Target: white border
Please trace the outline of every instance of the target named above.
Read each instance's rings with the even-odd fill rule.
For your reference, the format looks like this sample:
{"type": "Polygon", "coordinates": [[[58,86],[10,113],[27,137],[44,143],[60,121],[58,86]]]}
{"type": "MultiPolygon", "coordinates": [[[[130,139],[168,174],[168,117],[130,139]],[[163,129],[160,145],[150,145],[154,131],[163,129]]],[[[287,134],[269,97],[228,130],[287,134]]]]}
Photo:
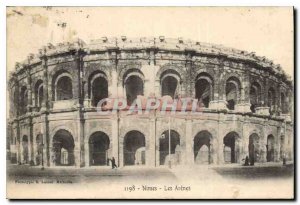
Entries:
{"type": "MultiPolygon", "coordinates": [[[[238,0],[203,0],[199,1],[185,0],[180,1],[170,0],[150,0],[146,1],[136,0],[111,0],[107,1],[93,0],[81,0],[83,1],[67,0],[54,1],[52,0],[28,0],[24,1],[18,0],[2,0],[0,3],[0,37],[1,41],[0,58],[0,86],[1,90],[0,113],[2,113],[0,121],[1,123],[1,131],[2,139],[0,145],[1,155],[0,153],[1,171],[0,177],[1,181],[0,192],[0,204],[7,204],[11,202],[6,199],[6,166],[2,166],[6,163],[6,90],[6,6],[295,6],[296,10],[300,8],[300,0],[267,0],[263,1],[259,0],[246,0],[242,1],[238,0]]],[[[88,202],[77,202],[71,201],[67,203],[83,204],[88,202]]],[[[113,203],[122,203],[120,202],[107,202],[101,201],[100,203],[106,204],[113,203]]],[[[300,73],[298,70],[297,76],[294,77],[296,82],[299,77],[300,73]]],[[[165,203],[163,202],[154,201],[151,203],[160,204],[165,203]]],[[[33,202],[23,202],[18,202],[22,204],[35,203],[33,202]]],[[[299,27],[299,22],[297,19],[295,27],[299,27]]],[[[300,90],[297,86],[297,94],[299,97],[300,90]]],[[[51,201],[43,201],[47,204],[52,203],[51,201]]],[[[299,59],[299,51],[295,59],[299,59]]],[[[296,61],[296,68],[299,66],[298,61],[296,61]]],[[[61,204],[64,202],[59,202],[55,201],[56,204],[61,204]]],[[[264,202],[254,202],[257,204],[261,204],[264,202]]],[[[299,138],[298,140],[297,147],[299,147],[299,138]]],[[[200,201],[200,203],[206,203],[208,202],[200,201]]],[[[299,9],[296,14],[299,16],[299,9]]],[[[299,197],[299,192],[295,194],[299,197]]],[[[284,204],[289,202],[280,202],[284,204]]],[[[296,45],[298,45],[299,39],[296,45]]],[[[297,104],[299,108],[299,102],[297,104]]],[[[299,155],[297,155],[298,160],[299,155]]],[[[297,190],[299,190],[298,186],[297,190]]]]}

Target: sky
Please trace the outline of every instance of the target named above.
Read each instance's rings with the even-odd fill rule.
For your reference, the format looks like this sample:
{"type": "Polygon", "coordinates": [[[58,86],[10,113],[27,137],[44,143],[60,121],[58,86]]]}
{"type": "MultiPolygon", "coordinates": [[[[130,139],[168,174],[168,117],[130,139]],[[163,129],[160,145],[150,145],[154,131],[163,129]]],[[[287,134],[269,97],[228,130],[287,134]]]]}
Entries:
{"type": "Polygon", "coordinates": [[[220,44],[229,47],[256,53],[257,55],[266,57],[271,60],[276,64],[280,64],[285,72],[293,78],[294,63],[293,20],[293,7],[287,7],[170,7],[68,7],[7,7],[7,70],[10,71],[14,69],[15,63],[25,60],[29,53],[38,53],[38,49],[50,42],[54,44],[79,38],[88,43],[93,39],[99,39],[104,36],[109,37],[118,37],[122,36],[133,37],[153,37],[164,36],[167,38],[180,38],[209,43],[220,44]],[[60,23],[66,23],[66,27],[62,28],[60,23]]]}

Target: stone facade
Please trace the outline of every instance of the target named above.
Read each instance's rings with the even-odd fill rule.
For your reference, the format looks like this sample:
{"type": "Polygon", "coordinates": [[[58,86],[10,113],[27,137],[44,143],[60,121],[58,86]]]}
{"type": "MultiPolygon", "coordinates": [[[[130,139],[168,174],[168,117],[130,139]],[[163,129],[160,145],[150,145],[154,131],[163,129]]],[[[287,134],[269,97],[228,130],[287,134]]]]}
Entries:
{"type": "Polygon", "coordinates": [[[107,158],[115,157],[118,166],[135,165],[160,166],[170,159],[175,165],[240,163],[247,156],[254,158],[256,162],[279,161],[285,156],[289,160],[293,160],[293,83],[280,67],[264,57],[259,57],[252,53],[224,47],[179,39],[151,38],[129,39],[124,36],[120,38],[103,38],[87,44],[80,40],[55,46],[50,44],[41,49],[39,55],[30,55],[24,62],[16,64],[16,71],[10,75],[9,83],[10,107],[8,130],[10,146],[10,158],[13,163],[52,166],[69,166],[82,167],[106,165],[107,158]],[[201,103],[202,109],[196,114],[187,113],[183,115],[171,117],[171,157],[168,153],[169,123],[167,117],[155,111],[144,115],[130,115],[122,111],[103,116],[97,113],[95,105],[101,98],[135,98],[139,95],[161,98],[164,94],[179,99],[183,97],[197,98],[201,103]]]}

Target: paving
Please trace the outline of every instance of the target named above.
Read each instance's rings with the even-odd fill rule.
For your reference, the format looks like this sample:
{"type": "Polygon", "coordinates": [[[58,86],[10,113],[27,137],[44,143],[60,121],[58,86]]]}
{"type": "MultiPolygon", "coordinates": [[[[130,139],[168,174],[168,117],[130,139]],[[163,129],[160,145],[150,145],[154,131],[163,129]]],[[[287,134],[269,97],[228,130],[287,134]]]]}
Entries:
{"type": "Polygon", "coordinates": [[[45,178],[66,179],[70,179],[76,181],[110,180],[112,181],[116,180],[131,179],[137,178],[141,180],[148,180],[148,181],[160,179],[161,180],[173,181],[190,178],[193,180],[198,180],[202,181],[219,178],[252,179],[281,178],[292,177],[294,173],[294,166],[290,163],[284,166],[280,163],[266,163],[262,164],[255,164],[255,166],[242,166],[238,164],[214,165],[207,166],[203,165],[199,166],[174,166],[170,169],[164,166],[158,167],[130,166],[114,169],[108,166],[100,167],[77,168],[71,167],[58,167],[41,169],[41,167],[24,165],[14,165],[8,164],[7,167],[8,179],[12,180],[19,179],[33,179],[37,178],[41,179],[45,178]]]}

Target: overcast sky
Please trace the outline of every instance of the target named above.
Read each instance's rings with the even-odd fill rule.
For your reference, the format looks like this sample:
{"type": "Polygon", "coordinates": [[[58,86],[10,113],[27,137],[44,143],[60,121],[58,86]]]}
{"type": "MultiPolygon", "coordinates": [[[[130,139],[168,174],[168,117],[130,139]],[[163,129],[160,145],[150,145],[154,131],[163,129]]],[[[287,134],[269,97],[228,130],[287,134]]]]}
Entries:
{"type": "Polygon", "coordinates": [[[17,8],[7,8],[7,66],[8,70],[13,69],[16,62],[24,60],[29,53],[37,53],[38,49],[50,42],[56,43],[73,39],[79,38],[83,40],[87,43],[92,39],[97,39],[103,36],[112,37],[126,36],[131,37],[164,36],[167,38],[176,38],[180,37],[197,41],[218,44],[251,52],[256,52],[257,55],[265,56],[276,64],[281,64],[282,68],[293,78],[293,12],[292,7],[280,8],[208,8],[190,7],[150,8],[140,7],[130,8],[126,7],[118,8],[107,7],[89,8],[74,7],[66,8],[62,7],[42,8],[37,7],[17,8]],[[62,28],[57,24],[66,23],[66,27],[62,28]]]}

